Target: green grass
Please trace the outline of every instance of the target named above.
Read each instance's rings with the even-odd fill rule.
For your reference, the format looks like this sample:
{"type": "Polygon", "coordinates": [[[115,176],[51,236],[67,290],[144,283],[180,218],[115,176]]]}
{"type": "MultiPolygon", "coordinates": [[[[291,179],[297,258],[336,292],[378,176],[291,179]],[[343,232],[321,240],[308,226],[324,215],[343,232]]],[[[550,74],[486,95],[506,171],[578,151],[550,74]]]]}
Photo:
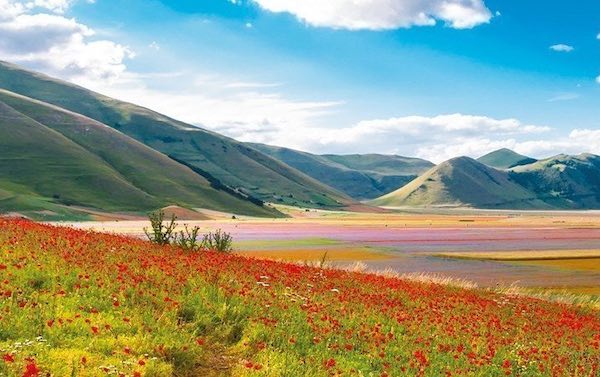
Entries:
{"type": "Polygon", "coordinates": [[[245,258],[227,253],[189,252],[173,247],[163,247],[132,238],[46,226],[25,221],[0,220],[0,276],[2,280],[0,310],[0,375],[10,377],[57,376],[100,377],[109,376],[148,377],[237,376],[241,377],[292,376],[318,377],[325,376],[471,376],[475,377],[526,376],[595,376],[598,366],[600,315],[590,307],[579,307],[530,298],[534,293],[507,288],[508,296],[484,289],[465,289],[452,285],[440,285],[438,280],[412,280],[245,258]],[[27,366],[35,372],[24,375],[27,366]]]}
{"type": "MultiPolygon", "coordinates": [[[[173,204],[190,207],[199,207],[256,216],[278,216],[276,211],[256,205],[213,188],[205,178],[158,152],[100,123],[64,110],[5,91],[0,91],[0,170],[4,191],[41,197],[57,204],[85,206],[108,211],[146,211],[173,204]]],[[[13,210],[25,209],[15,205],[13,210]]]]}

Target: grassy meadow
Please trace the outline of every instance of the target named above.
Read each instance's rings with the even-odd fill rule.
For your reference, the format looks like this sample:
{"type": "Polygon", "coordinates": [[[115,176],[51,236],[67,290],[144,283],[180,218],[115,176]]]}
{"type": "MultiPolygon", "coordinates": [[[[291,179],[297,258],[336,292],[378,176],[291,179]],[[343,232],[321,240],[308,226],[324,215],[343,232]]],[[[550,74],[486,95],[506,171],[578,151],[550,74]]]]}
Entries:
{"type": "Polygon", "coordinates": [[[463,376],[597,376],[600,366],[600,315],[594,310],[519,296],[498,294],[484,289],[468,289],[333,269],[324,269],[212,252],[187,252],[171,247],[160,247],[135,238],[43,225],[21,220],[0,220],[0,356],[0,374],[8,376],[108,376],[330,376],[463,376]]]}

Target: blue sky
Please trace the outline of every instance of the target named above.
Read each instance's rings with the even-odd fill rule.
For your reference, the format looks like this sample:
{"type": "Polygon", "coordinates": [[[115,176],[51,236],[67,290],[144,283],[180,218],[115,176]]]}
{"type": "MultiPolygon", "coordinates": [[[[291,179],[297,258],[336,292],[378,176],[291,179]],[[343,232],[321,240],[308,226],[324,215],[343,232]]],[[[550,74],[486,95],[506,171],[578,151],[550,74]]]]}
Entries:
{"type": "Polygon", "coordinates": [[[236,0],[185,1],[111,0],[82,1],[54,0],[22,1],[0,0],[0,8],[6,16],[0,20],[0,59],[9,60],[55,75],[119,98],[139,103],[180,119],[243,140],[276,144],[316,152],[351,153],[394,153],[424,157],[437,161],[463,154],[475,157],[498,147],[509,147],[538,158],[559,153],[600,152],[600,3],[591,0],[578,2],[499,0],[383,0],[361,1],[339,0],[236,0]],[[10,43],[11,38],[18,42],[31,37],[32,44],[10,43]]]}

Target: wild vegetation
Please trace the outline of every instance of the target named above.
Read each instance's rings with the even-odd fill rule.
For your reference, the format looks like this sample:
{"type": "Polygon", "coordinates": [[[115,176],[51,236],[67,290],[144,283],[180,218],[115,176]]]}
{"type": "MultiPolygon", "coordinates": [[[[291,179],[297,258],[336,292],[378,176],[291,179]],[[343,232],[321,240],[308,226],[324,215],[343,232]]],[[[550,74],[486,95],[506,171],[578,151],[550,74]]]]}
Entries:
{"type": "Polygon", "coordinates": [[[329,375],[384,376],[597,376],[600,369],[600,315],[596,311],[529,298],[346,271],[326,269],[245,258],[228,253],[203,252],[194,254],[170,245],[160,245],[126,237],[53,227],[20,220],[0,220],[0,375],[13,376],[173,376],[325,376],[329,375]]]}
{"type": "Polygon", "coordinates": [[[144,227],[144,232],[149,241],[162,246],[167,245],[174,245],[186,251],[207,251],[228,252],[232,251],[233,238],[230,234],[219,229],[215,231],[204,234],[200,240],[199,234],[200,230],[199,226],[190,227],[186,224],[184,224],[183,230],[177,231],[176,216],[173,214],[169,220],[165,222],[165,213],[162,209],[149,214],[149,218],[151,226],[151,231],[144,227]]]}

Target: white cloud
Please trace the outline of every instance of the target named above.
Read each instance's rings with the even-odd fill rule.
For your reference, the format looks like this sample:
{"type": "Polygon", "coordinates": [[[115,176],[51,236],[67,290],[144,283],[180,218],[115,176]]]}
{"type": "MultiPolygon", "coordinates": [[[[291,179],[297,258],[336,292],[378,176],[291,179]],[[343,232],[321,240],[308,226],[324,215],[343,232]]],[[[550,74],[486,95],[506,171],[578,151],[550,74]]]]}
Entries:
{"type": "Polygon", "coordinates": [[[275,13],[286,12],[291,14],[313,26],[355,30],[367,29],[372,30],[380,30],[404,28],[415,26],[431,26],[440,21],[453,28],[460,29],[472,28],[481,24],[488,23],[493,16],[482,0],[325,0],[252,0],[265,9],[275,13]]]}
{"type": "Polygon", "coordinates": [[[572,100],[578,99],[581,97],[578,93],[566,92],[564,93],[560,93],[549,99],[548,98],[548,102],[571,101],[572,100]]]}
{"type": "Polygon", "coordinates": [[[598,33],[596,37],[599,41],[600,39],[600,33],[598,33]]]}
{"type": "Polygon", "coordinates": [[[94,30],[72,18],[67,18],[63,14],[68,8],[72,1],[68,0],[46,0],[22,1],[0,0],[0,59],[28,66],[62,78],[77,80],[114,79],[126,70],[124,61],[134,56],[133,52],[127,47],[108,40],[96,39],[94,30]]]}
{"type": "Polygon", "coordinates": [[[412,116],[362,121],[351,127],[339,129],[307,129],[292,135],[281,134],[275,144],[295,139],[296,147],[321,152],[347,153],[349,151],[360,153],[374,152],[393,153],[423,157],[437,162],[460,155],[478,156],[500,147],[516,138],[543,133],[550,131],[550,127],[524,124],[515,119],[506,119],[500,120],[482,116],[452,114],[432,117],[412,116]]]}
{"type": "Polygon", "coordinates": [[[596,77],[596,81],[599,85],[600,83],[600,76],[596,77]]]}
{"type": "Polygon", "coordinates": [[[42,8],[57,13],[64,13],[73,1],[71,0],[35,0],[33,1],[25,2],[25,7],[28,9],[42,8]]]}
{"type": "Polygon", "coordinates": [[[522,142],[516,144],[515,148],[518,152],[529,155],[545,157],[555,155],[560,153],[573,154],[577,154],[587,152],[596,154],[600,154],[600,130],[580,129],[574,129],[567,135],[558,138],[545,140],[535,140],[522,142]]]}
{"type": "Polygon", "coordinates": [[[550,49],[557,52],[571,52],[575,49],[572,46],[564,44],[558,44],[550,46],[550,49]]]}

